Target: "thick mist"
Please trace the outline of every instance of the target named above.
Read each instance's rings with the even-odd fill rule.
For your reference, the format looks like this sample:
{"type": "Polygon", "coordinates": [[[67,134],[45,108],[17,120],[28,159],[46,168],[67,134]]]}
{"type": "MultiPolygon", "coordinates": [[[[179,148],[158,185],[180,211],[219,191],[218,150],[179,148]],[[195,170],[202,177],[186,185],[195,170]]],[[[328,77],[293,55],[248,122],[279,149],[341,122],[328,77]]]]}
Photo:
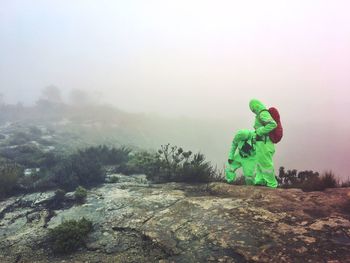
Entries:
{"type": "Polygon", "coordinates": [[[181,118],[198,120],[214,124],[192,127],[190,133],[207,139],[193,139],[187,131],[179,132],[169,131],[169,136],[161,138],[203,151],[210,159],[219,164],[225,162],[232,135],[237,128],[252,128],[253,116],[247,104],[251,98],[258,98],[268,106],[275,106],[280,110],[285,130],[285,138],[277,147],[276,166],[284,165],[288,168],[325,170],[331,169],[344,178],[348,177],[347,157],[350,153],[348,136],[350,132],[349,116],[350,56],[350,19],[348,12],[350,5],[347,1],[253,1],[180,1],[174,2],[154,1],[1,1],[0,9],[0,102],[15,104],[20,101],[25,105],[34,105],[39,98],[79,105],[110,104],[126,112],[151,114],[177,122],[181,118]]]}

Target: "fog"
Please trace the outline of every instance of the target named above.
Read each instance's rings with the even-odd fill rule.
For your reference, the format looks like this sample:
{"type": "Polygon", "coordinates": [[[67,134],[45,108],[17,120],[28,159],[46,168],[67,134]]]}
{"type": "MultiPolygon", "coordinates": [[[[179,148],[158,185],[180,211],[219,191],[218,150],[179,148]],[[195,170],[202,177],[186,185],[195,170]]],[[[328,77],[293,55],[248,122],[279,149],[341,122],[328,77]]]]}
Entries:
{"type": "MultiPolygon", "coordinates": [[[[96,103],[113,105],[127,112],[140,113],[151,113],[168,118],[186,117],[195,119],[219,121],[227,128],[218,142],[223,143],[218,159],[224,159],[230,143],[229,139],[236,129],[252,127],[253,117],[247,104],[251,98],[258,98],[268,106],[276,106],[280,111],[285,130],[285,139],[277,148],[277,163],[291,168],[310,169],[332,169],[344,178],[348,176],[346,163],[350,152],[349,96],[350,80],[350,3],[344,0],[326,1],[319,0],[309,1],[182,1],[86,1],[29,1],[1,0],[0,7],[0,91],[6,103],[22,102],[26,105],[32,105],[41,95],[43,88],[53,85],[62,90],[62,97],[51,98],[74,103],[96,103]]],[[[210,145],[202,145],[201,149],[211,156],[210,145]]],[[[197,134],[209,132],[197,130],[197,134]]]]}

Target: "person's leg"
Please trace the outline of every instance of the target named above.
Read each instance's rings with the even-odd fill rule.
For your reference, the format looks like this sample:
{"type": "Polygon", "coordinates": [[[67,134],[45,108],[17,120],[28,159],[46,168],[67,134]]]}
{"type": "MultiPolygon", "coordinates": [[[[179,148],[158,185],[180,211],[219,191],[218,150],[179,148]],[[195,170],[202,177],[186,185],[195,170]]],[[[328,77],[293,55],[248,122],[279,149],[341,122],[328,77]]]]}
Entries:
{"type": "Polygon", "coordinates": [[[256,175],[254,179],[254,185],[266,185],[266,182],[263,177],[263,174],[259,165],[257,163],[256,170],[256,175]]]}
{"type": "Polygon", "coordinates": [[[255,157],[256,156],[242,159],[242,163],[243,173],[245,179],[245,183],[248,185],[252,185],[254,184],[256,165],[256,161],[255,157]]]}
{"type": "Polygon", "coordinates": [[[254,183],[257,184],[264,184],[268,186],[268,187],[275,188],[278,186],[278,183],[275,176],[274,169],[273,157],[275,150],[274,145],[269,139],[266,143],[264,142],[258,142],[257,145],[257,174],[256,179],[254,183]]]}
{"type": "Polygon", "coordinates": [[[256,161],[255,176],[254,181],[254,185],[266,185],[266,181],[264,180],[263,173],[261,167],[260,163],[259,165],[259,160],[261,159],[260,154],[261,156],[261,144],[264,142],[256,142],[255,149],[256,147],[256,157],[255,155],[256,161]]]}

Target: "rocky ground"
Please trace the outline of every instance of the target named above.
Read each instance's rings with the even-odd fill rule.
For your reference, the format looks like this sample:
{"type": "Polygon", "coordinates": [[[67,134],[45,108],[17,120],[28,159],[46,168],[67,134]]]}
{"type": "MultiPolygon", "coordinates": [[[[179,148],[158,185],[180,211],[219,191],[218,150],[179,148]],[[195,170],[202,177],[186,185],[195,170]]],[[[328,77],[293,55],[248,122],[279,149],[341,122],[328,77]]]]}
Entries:
{"type": "Polygon", "coordinates": [[[164,262],[337,262],[350,262],[350,188],[329,189],[324,192],[313,192],[305,193],[300,190],[270,189],[262,187],[236,186],[220,183],[213,183],[206,185],[190,185],[175,183],[153,185],[141,176],[128,177],[119,175],[118,183],[108,184],[89,190],[87,201],[82,205],[72,205],[55,211],[48,205],[54,194],[53,192],[38,193],[10,198],[0,203],[0,262],[164,262]],[[54,256],[46,244],[48,230],[69,219],[80,219],[82,216],[93,221],[93,232],[89,235],[85,248],[71,255],[54,256]]]}

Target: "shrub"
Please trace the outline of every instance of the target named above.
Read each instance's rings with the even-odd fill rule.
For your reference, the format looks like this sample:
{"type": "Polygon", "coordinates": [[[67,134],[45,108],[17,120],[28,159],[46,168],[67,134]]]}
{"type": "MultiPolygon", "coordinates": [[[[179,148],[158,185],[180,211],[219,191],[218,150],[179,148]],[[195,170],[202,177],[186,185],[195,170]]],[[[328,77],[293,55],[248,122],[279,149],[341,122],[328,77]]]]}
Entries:
{"type": "Polygon", "coordinates": [[[76,154],[72,155],[70,159],[71,161],[72,174],[77,176],[79,184],[85,186],[89,186],[104,182],[105,175],[102,169],[102,165],[98,157],[94,153],[87,150],[81,150],[76,154]]]}
{"type": "Polygon", "coordinates": [[[246,185],[245,179],[244,176],[240,176],[231,184],[236,185],[246,185]]]}
{"type": "Polygon", "coordinates": [[[54,196],[49,202],[47,205],[47,208],[54,209],[59,209],[63,207],[63,203],[65,200],[65,196],[66,192],[62,189],[57,189],[54,196]]]}
{"type": "MultiPolygon", "coordinates": [[[[128,161],[130,150],[124,147],[120,148],[109,148],[105,146],[92,147],[81,150],[67,156],[63,156],[50,152],[48,153],[44,152],[34,145],[22,145],[12,148],[4,148],[0,150],[0,155],[12,161],[20,164],[26,167],[41,167],[40,172],[35,176],[22,178],[20,183],[22,188],[27,191],[41,191],[58,188],[57,187],[67,190],[72,190],[80,185],[87,187],[95,185],[104,182],[105,174],[101,165],[117,165],[125,168],[128,161]]],[[[38,134],[38,130],[34,129],[32,133],[38,134]]],[[[130,167],[127,169],[135,169],[130,167]]]]}
{"type": "Polygon", "coordinates": [[[0,154],[2,157],[13,161],[17,163],[26,167],[40,167],[42,162],[45,158],[46,153],[40,150],[37,146],[33,145],[22,145],[12,148],[5,148],[1,149],[0,154]]]}
{"type": "Polygon", "coordinates": [[[318,172],[314,172],[310,170],[302,171],[298,172],[298,171],[294,169],[292,170],[288,170],[286,173],[284,167],[280,167],[279,172],[278,179],[277,177],[280,186],[284,188],[302,188],[303,185],[306,185],[316,183],[317,185],[319,174],[318,172]]]}
{"type": "Polygon", "coordinates": [[[325,190],[324,183],[323,185],[322,181],[318,175],[317,177],[313,177],[308,179],[301,184],[296,186],[295,188],[300,188],[304,191],[306,192],[313,191],[321,191],[325,190]]]}
{"type": "Polygon", "coordinates": [[[213,181],[217,181],[217,171],[209,162],[205,160],[205,156],[203,154],[199,153],[194,154],[190,151],[184,151],[181,147],[179,148],[176,146],[170,146],[170,144],[162,145],[160,150],[158,151],[160,163],[163,167],[162,168],[166,180],[173,181],[195,183],[200,183],[213,181]]]}
{"type": "Polygon", "coordinates": [[[119,178],[115,176],[112,176],[111,178],[110,176],[109,183],[117,183],[119,180],[119,178]]]}
{"type": "Polygon", "coordinates": [[[136,173],[141,173],[146,174],[147,178],[155,182],[164,182],[171,181],[195,183],[206,182],[217,180],[217,170],[213,168],[211,164],[205,160],[204,155],[200,153],[194,154],[190,151],[184,151],[181,147],[166,145],[162,145],[160,150],[156,153],[148,152],[140,152],[135,154],[126,165],[120,172],[126,172],[127,174],[136,173]]]}
{"type": "Polygon", "coordinates": [[[72,220],[66,221],[51,230],[49,234],[49,240],[51,241],[52,247],[53,252],[59,254],[64,253],[68,253],[76,251],[77,249],[85,245],[85,240],[90,232],[92,231],[92,222],[84,218],[78,221],[72,220]]]}
{"type": "Polygon", "coordinates": [[[30,128],[29,126],[29,132],[33,137],[37,138],[41,136],[42,136],[42,132],[39,128],[35,126],[31,126],[30,128]]]}
{"type": "Polygon", "coordinates": [[[213,179],[215,172],[210,162],[205,161],[205,156],[200,153],[196,153],[198,154],[194,154],[193,158],[187,160],[181,165],[179,170],[175,177],[174,181],[195,182],[193,183],[200,182],[209,182],[213,179]]]}
{"type": "MultiPolygon", "coordinates": [[[[62,156],[52,153],[44,153],[42,157],[34,162],[41,168],[37,176],[22,180],[23,187],[28,191],[41,191],[58,188],[61,188],[65,190],[73,190],[80,185],[87,187],[103,183],[105,175],[98,157],[92,150],[80,150],[75,153],[67,156],[62,156]]],[[[27,163],[29,161],[25,159],[23,163],[27,163]]]]}
{"type": "Polygon", "coordinates": [[[158,154],[151,152],[141,151],[143,152],[138,152],[132,155],[131,159],[125,164],[119,166],[117,170],[116,171],[127,175],[134,174],[158,174],[158,176],[161,172],[161,162],[159,159],[158,154]]]}
{"type": "Polygon", "coordinates": [[[86,199],[87,195],[87,190],[83,187],[80,186],[76,188],[74,195],[76,199],[79,203],[84,203],[86,199]]]}
{"type": "Polygon", "coordinates": [[[72,160],[68,157],[62,160],[55,166],[49,169],[42,170],[42,175],[43,173],[42,180],[42,185],[45,186],[45,181],[49,187],[53,184],[55,187],[59,187],[68,191],[71,190],[75,189],[79,184],[78,176],[73,168],[73,164],[72,160]]]}
{"type": "Polygon", "coordinates": [[[323,191],[328,188],[334,188],[338,187],[338,182],[335,176],[332,172],[326,172],[320,177],[321,176],[314,177],[305,181],[301,186],[302,190],[305,191],[323,191]]]}
{"type": "Polygon", "coordinates": [[[303,171],[297,172],[297,170],[288,170],[286,173],[284,167],[280,167],[279,172],[278,180],[281,187],[286,188],[300,188],[304,191],[322,191],[327,188],[331,188],[338,187],[339,183],[335,176],[332,172],[327,172],[320,176],[318,172],[311,171],[303,171]]]}
{"type": "Polygon", "coordinates": [[[66,192],[62,189],[58,189],[55,191],[55,195],[54,198],[59,201],[63,201],[65,197],[66,192]]]}
{"type": "Polygon", "coordinates": [[[85,150],[86,153],[96,156],[96,157],[101,164],[106,165],[114,165],[118,164],[125,163],[129,160],[129,154],[131,151],[130,149],[125,147],[117,148],[110,148],[104,145],[102,146],[94,147],[90,147],[86,149],[85,150]]]}
{"type": "Polygon", "coordinates": [[[348,178],[347,181],[343,181],[341,184],[341,187],[350,187],[350,178],[348,178]]]}
{"type": "Polygon", "coordinates": [[[39,137],[36,141],[40,144],[46,146],[50,146],[56,143],[54,142],[46,139],[40,138],[39,137]]]}
{"type": "Polygon", "coordinates": [[[62,159],[56,166],[48,170],[47,173],[51,173],[52,181],[58,186],[64,188],[62,189],[71,190],[75,189],[79,184],[86,187],[98,184],[103,182],[105,176],[103,171],[102,166],[97,157],[90,151],[81,150],[76,153],[67,157],[62,159]]]}
{"type": "Polygon", "coordinates": [[[15,132],[14,135],[13,133],[9,139],[9,144],[12,145],[19,145],[24,144],[32,140],[32,139],[31,135],[24,132],[15,132]]]}
{"type": "Polygon", "coordinates": [[[321,178],[322,184],[323,184],[325,188],[334,188],[338,187],[339,183],[334,174],[332,171],[328,171],[323,174],[321,178]]]}
{"type": "Polygon", "coordinates": [[[57,154],[52,152],[47,152],[49,153],[45,153],[45,154],[41,160],[40,165],[41,168],[50,168],[54,167],[59,164],[59,163],[63,161],[63,157],[57,154]]]}
{"type": "Polygon", "coordinates": [[[22,185],[23,185],[25,190],[28,192],[46,191],[52,189],[63,188],[61,189],[68,190],[64,187],[59,185],[55,179],[55,176],[52,170],[50,171],[46,169],[41,169],[36,177],[28,177],[23,179],[25,180],[21,180],[22,185]]]}
{"type": "Polygon", "coordinates": [[[6,160],[0,160],[0,197],[6,197],[4,196],[10,195],[17,185],[18,181],[23,174],[23,171],[20,166],[10,161],[6,160]]]}

